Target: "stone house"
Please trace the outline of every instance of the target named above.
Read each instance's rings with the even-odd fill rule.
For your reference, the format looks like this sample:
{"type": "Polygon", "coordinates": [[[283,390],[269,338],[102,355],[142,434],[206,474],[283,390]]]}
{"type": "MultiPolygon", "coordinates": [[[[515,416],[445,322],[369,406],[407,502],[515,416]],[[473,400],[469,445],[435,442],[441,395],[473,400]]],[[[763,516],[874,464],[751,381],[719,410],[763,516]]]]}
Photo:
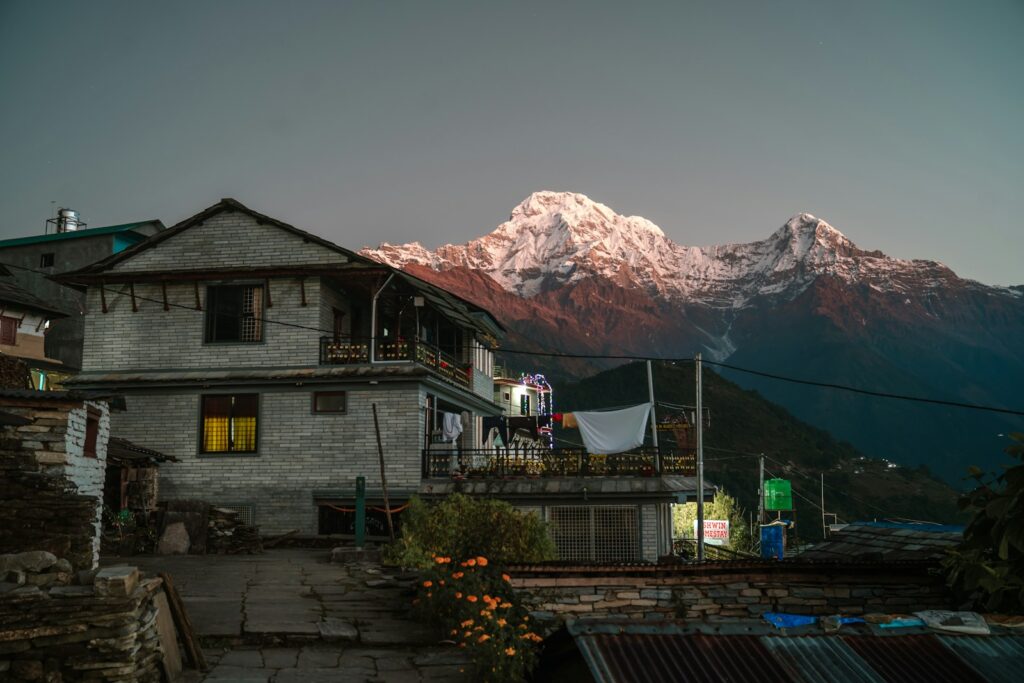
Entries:
{"type": "Polygon", "coordinates": [[[47,389],[47,376],[51,371],[63,369],[63,364],[59,359],[47,357],[45,343],[52,321],[68,317],[65,313],[48,301],[39,298],[23,288],[7,269],[0,265],[0,355],[22,360],[29,369],[33,389],[47,389]]]}
{"type": "Polygon", "coordinates": [[[127,410],[114,416],[114,433],[177,459],[161,466],[161,498],[199,498],[215,505],[240,509],[246,522],[258,524],[264,532],[334,533],[347,531],[357,475],[365,477],[370,505],[383,504],[373,409],[375,405],[391,502],[397,506],[419,491],[423,479],[422,448],[440,435],[445,414],[456,415],[463,429],[460,444],[476,440],[476,416],[494,415],[491,350],[503,329],[486,311],[413,277],[226,199],[133,247],[57,278],[83,289],[87,307],[83,371],[72,380],[75,387],[123,393],[127,410]]]}
{"type": "Polygon", "coordinates": [[[611,562],[652,560],[671,551],[670,504],[695,499],[697,486],[677,455],[644,453],[597,457],[572,449],[538,449],[524,468],[519,453],[484,447],[483,420],[502,414],[494,400],[493,353],[503,329],[487,311],[431,284],[226,199],[133,247],[56,279],[83,289],[87,307],[83,368],[72,386],[123,394],[128,410],[113,417],[115,434],[175,458],[160,468],[162,499],[198,498],[217,506],[240,509],[245,523],[258,525],[264,533],[353,533],[356,477],[366,478],[369,535],[386,535],[374,415],[375,405],[391,506],[399,509],[414,493],[430,500],[457,492],[505,499],[550,521],[562,558],[611,562]]]}

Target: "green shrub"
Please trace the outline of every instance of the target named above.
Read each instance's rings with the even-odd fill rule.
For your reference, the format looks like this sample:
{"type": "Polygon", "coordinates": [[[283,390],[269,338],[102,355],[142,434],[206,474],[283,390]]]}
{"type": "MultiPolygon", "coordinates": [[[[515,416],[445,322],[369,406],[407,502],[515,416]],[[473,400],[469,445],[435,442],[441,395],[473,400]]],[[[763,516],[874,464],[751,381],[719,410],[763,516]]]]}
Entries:
{"type": "Polygon", "coordinates": [[[496,566],[550,560],[556,558],[556,551],[545,523],[534,514],[520,512],[507,503],[490,499],[474,498],[460,494],[454,494],[431,506],[414,497],[402,517],[402,537],[384,549],[384,560],[401,566],[429,569],[435,564],[432,558],[437,555],[460,558],[485,556],[496,566]]]}

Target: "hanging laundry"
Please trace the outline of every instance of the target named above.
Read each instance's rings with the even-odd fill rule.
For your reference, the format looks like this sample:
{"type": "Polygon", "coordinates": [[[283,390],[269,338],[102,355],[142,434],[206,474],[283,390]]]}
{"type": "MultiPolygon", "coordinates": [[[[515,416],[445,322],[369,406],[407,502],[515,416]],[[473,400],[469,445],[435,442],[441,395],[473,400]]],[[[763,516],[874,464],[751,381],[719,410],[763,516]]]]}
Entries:
{"type": "Polygon", "coordinates": [[[461,416],[456,413],[452,413],[444,412],[442,422],[442,438],[446,441],[453,442],[461,435],[463,430],[461,416]]]}
{"type": "MultiPolygon", "coordinates": [[[[651,408],[650,402],[621,410],[576,412],[573,413],[585,445],[590,453],[611,454],[623,452],[642,445],[651,408]]],[[[567,414],[562,417],[564,425],[567,414]]]]}
{"type": "Polygon", "coordinates": [[[578,424],[575,415],[572,413],[562,413],[562,427],[568,429],[577,428],[578,424]]]}
{"type": "Polygon", "coordinates": [[[482,418],[482,431],[489,436],[492,430],[496,430],[503,446],[508,443],[508,427],[504,416],[491,416],[482,418]]]}

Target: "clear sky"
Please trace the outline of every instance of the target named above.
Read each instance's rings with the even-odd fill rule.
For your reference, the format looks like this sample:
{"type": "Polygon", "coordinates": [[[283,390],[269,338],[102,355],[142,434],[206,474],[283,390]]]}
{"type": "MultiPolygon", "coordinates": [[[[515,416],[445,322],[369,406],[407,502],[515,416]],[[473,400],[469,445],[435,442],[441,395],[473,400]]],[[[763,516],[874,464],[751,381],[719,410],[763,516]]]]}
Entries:
{"type": "Polygon", "coordinates": [[[1024,0],[928,0],[643,2],[346,0],[151,2],[1,0],[0,16],[0,238],[39,233],[55,204],[75,207],[93,227],[155,217],[170,225],[226,196],[353,248],[382,241],[462,242],[490,231],[530,192],[541,189],[581,191],[621,213],[645,215],[682,244],[703,245],[763,238],[800,210],[825,218],[862,247],[901,257],[938,259],[968,277],[999,284],[1024,284],[1024,0]]]}

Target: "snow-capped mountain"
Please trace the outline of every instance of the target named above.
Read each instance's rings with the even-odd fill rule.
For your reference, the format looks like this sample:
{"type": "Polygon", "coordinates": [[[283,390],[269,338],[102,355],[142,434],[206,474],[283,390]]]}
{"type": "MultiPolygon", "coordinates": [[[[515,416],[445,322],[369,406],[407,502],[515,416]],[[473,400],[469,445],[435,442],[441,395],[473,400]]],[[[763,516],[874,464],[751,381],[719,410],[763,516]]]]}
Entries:
{"type": "Polygon", "coordinates": [[[440,271],[461,267],[484,272],[507,290],[526,298],[595,276],[626,287],[638,288],[668,299],[725,308],[744,308],[757,296],[785,294],[788,298],[801,293],[816,277],[827,274],[847,283],[864,282],[883,291],[908,291],[957,278],[947,267],[933,261],[909,261],[890,258],[881,253],[861,250],[834,227],[808,213],[798,213],[765,240],[744,244],[729,244],[704,248],[677,244],[652,222],[642,217],[621,215],[579,193],[541,191],[531,195],[513,209],[510,218],[491,233],[462,245],[444,245],[431,252],[418,243],[402,245],[383,244],[362,253],[400,268],[413,263],[440,271]]]}
{"type": "MultiPolygon", "coordinates": [[[[489,309],[509,328],[503,347],[590,354],[625,354],[677,358],[703,352],[705,358],[775,373],[895,393],[946,398],[1020,409],[1020,391],[1024,378],[1024,287],[991,287],[961,278],[939,262],[890,258],[880,252],[863,250],[826,222],[804,212],[794,216],[764,240],[700,248],[677,244],[646,218],[620,216],[610,208],[574,192],[537,192],[525,199],[497,229],[464,245],[446,245],[432,251],[418,244],[383,245],[362,253],[413,272],[489,309]]],[[[733,374],[731,378],[784,405],[799,417],[857,445],[871,455],[913,465],[926,464],[956,483],[967,464],[993,464],[1001,448],[992,435],[1024,430],[1019,418],[878,399],[733,374]]],[[[602,366],[599,361],[539,359],[532,361],[549,374],[580,377],[602,366]]],[[[523,370],[532,363],[521,355],[511,355],[504,360],[523,370]]],[[[752,438],[750,449],[771,449],[752,438]]]]}

